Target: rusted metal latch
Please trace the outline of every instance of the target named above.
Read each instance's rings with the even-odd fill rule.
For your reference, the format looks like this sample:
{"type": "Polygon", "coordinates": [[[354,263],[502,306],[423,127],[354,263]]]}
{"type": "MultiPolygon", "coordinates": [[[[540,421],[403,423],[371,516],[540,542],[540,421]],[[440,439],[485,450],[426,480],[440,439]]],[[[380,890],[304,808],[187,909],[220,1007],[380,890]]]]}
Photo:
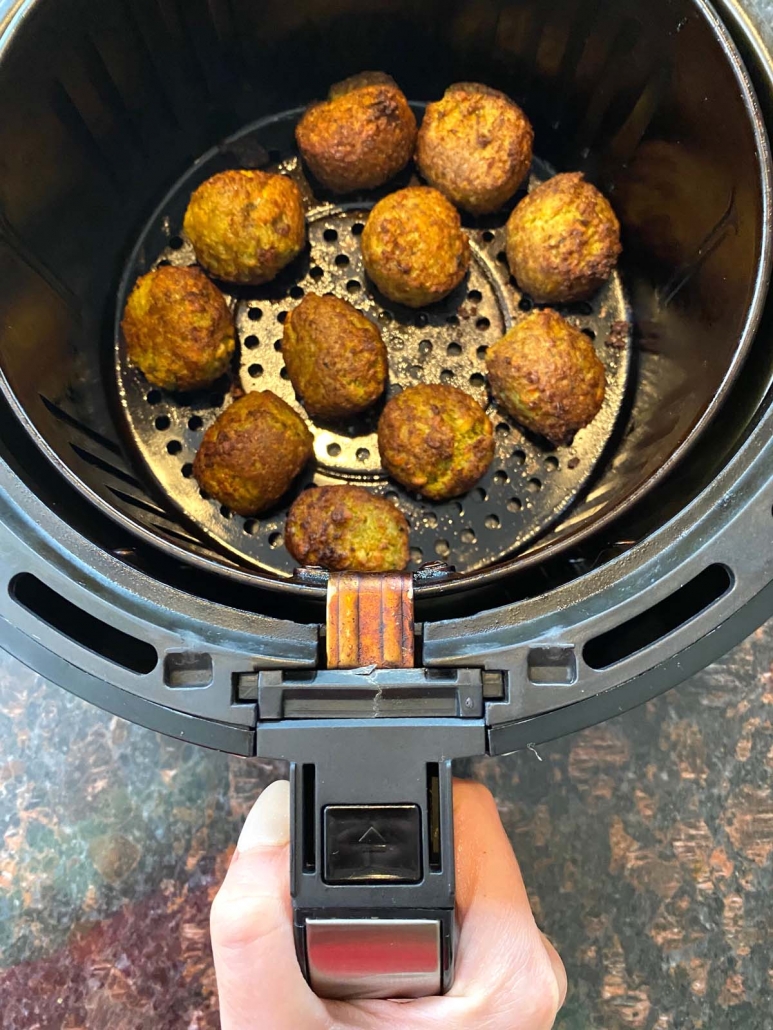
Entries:
{"type": "Polygon", "coordinates": [[[327,664],[329,669],[354,669],[372,666],[381,669],[414,667],[414,611],[413,576],[409,573],[360,574],[354,573],[331,573],[328,580],[327,597],[327,664]]]}

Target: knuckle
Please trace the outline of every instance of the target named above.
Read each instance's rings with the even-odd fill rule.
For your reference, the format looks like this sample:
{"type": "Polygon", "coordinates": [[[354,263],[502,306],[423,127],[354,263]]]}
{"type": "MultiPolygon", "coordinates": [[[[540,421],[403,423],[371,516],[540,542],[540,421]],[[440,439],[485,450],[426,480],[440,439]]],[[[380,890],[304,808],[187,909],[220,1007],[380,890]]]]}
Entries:
{"type": "Polygon", "coordinates": [[[479,1030],[549,1030],[554,1027],[560,1004],[559,986],[548,958],[535,955],[518,973],[502,980],[500,988],[470,997],[467,1015],[469,1024],[479,1030]]]}
{"type": "Polygon", "coordinates": [[[525,986],[527,996],[526,1001],[526,1006],[531,1015],[532,1022],[528,1025],[530,1030],[550,1030],[554,1025],[560,1004],[560,991],[554,970],[546,953],[534,962],[525,986]]]}
{"type": "Polygon", "coordinates": [[[496,803],[490,790],[483,784],[479,782],[470,780],[457,780],[454,785],[454,789],[459,799],[473,805],[482,807],[487,805],[496,808],[496,803]]]}
{"type": "Polygon", "coordinates": [[[535,957],[508,992],[503,990],[498,1015],[501,1022],[496,1023],[497,1030],[516,1027],[520,1030],[551,1030],[554,1026],[560,1005],[559,987],[553,970],[546,955],[543,963],[535,957]]]}

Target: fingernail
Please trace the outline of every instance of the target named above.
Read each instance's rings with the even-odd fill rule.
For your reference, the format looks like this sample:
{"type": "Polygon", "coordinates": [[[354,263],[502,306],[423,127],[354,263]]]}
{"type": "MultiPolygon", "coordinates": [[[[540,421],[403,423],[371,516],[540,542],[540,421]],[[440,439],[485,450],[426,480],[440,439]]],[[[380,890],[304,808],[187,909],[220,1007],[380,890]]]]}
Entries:
{"type": "Polygon", "coordinates": [[[287,845],[290,835],[290,803],[289,782],[285,780],[273,782],[265,788],[248,814],[240,834],[236,851],[243,853],[255,848],[287,845]]]}

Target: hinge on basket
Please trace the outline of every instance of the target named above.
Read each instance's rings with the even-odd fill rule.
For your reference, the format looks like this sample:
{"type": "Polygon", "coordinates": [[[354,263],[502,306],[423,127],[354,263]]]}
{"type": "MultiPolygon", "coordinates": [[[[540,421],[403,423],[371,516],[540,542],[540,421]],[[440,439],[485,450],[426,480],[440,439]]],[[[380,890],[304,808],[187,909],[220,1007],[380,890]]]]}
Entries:
{"type": "Polygon", "coordinates": [[[327,665],[329,669],[356,669],[370,667],[379,669],[412,668],[414,663],[414,631],[413,576],[408,573],[360,574],[344,572],[329,575],[327,592],[327,665]]]}
{"type": "Polygon", "coordinates": [[[373,574],[337,573],[329,575],[327,591],[327,669],[308,674],[305,670],[280,672],[275,670],[259,672],[257,694],[260,722],[301,719],[480,719],[483,715],[483,669],[426,669],[414,667],[413,576],[405,573],[373,574]]]}
{"type": "Polygon", "coordinates": [[[260,723],[307,719],[482,719],[486,702],[503,700],[505,693],[505,674],[479,668],[415,667],[416,626],[413,616],[413,580],[454,574],[449,567],[436,562],[415,576],[400,573],[382,574],[330,573],[320,569],[303,569],[296,573],[297,578],[314,577],[314,585],[327,585],[327,669],[264,670],[239,674],[235,688],[238,701],[258,701],[258,716],[260,723]]]}

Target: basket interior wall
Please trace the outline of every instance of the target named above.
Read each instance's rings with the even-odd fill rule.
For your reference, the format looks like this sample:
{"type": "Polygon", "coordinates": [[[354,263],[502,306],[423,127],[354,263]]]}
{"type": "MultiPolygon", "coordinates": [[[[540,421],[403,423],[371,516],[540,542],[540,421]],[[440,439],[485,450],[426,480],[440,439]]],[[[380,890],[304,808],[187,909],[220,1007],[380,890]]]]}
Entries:
{"type": "Polygon", "coordinates": [[[413,101],[433,99],[452,81],[475,80],[503,89],[521,103],[535,123],[538,155],[559,170],[583,169],[610,193],[624,226],[624,271],[638,331],[636,383],[615,450],[587,497],[552,534],[566,539],[626,498],[660,468],[701,419],[729,374],[748,315],[760,258],[762,206],[759,154],[742,94],[720,43],[692,3],[573,0],[426,2],[418,0],[253,3],[240,0],[40,0],[19,8],[12,35],[0,56],[0,362],[14,401],[67,469],[124,515],[190,550],[207,551],[159,496],[151,495],[118,434],[111,399],[111,331],[118,277],[140,228],[170,184],[202,153],[249,121],[322,97],[330,83],[362,69],[381,68],[393,74],[413,101]]]}

